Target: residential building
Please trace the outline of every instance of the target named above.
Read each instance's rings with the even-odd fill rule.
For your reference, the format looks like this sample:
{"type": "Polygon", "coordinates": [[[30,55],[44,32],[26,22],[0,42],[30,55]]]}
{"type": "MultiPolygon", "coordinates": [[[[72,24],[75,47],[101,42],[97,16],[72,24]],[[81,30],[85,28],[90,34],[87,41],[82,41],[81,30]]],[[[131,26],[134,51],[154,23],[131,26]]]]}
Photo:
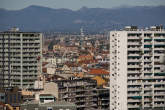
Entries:
{"type": "Polygon", "coordinates": [[[43,91],[38,92],[41,94],[51,94],[56,98],[58,99],[58,85],[56,83],[52,82],[46,82],[44,83],[44,87],[43,91]]]}
{"type": "Polygon", "coordinates": [[[56,98],[51,94],[40,94],[39,97],[39,103],[44,104],[42,103],[46,103],[55,102],[56,98]]]}
{"type": "Polygon", "coordinates": [[[124,30],[116,31],[111,31],[110,34],[110,73],[111,71],[110,78],[110,110],[160,110],[165,109],[165,30],[160,26],[154,26],[148,29],[139,29],[135,26],[127,26],[124,30]]]}
{"type": "Polygon", "coordinates": [[[60,102],[62,100],[75,103],[77,106],[77,110],[85,110],[96,109],[97,107],[97,91],[94,90],[94,89],[96,86],[96,82],[93,80],[82,78],[76,78],[78,79],[66,80],[61,81],[63,80],[61,80],[57,82],[59,89],[58,87],[59,91],[59,98],[60,102]]]}
{"type": "Polygon", "coordinates": [[[41,62],[42,56],[42,34],[37,32],[21,32],[17,29],[12,29],[12,30],[4,32],[0,32],[0,77],[0,85],[4,87],[17,86],[20,88],[33,88],[35,80],[37,80],[37,76],[41,73],[42,73],[42,60],[41,62]]]}
{"type": "Polygon", "coordinates": [[[97,91],[98,97],[97,101],[98,103],[97,108],[98,106],[97,110],[109,110],[109,88],[100,88],[96,89],[97,91]]]}
{"type": "Polygon", "coordinates": [[[105,110],[109,110],[109,89],[103,88],[99,88],[97,85],[97,84],[96,80],[90,78],[84,77],[70,77],[69,79],[65,79],[57,80],[56,82],[58,85],[58,89],[59,95],[58,100],[61,101],[65,101],[69,102],[74,103],[77,105],[77,110],[91,110],[98,109],[105,110]]]}
{"type": "Polygon", "coordinates": [[[0,102],[5,103],[5,91],[4,90],[0,90],[0,102]]]}
{"type": "Polygon", "coordinates": [[[0,89],[0,103],[9,104],[10,105],[17,110],[19,110],[17,109],[21,106],[20,105],[23,101],[21,92],[18,87],[9,87],[11,88],[0,89]]]}

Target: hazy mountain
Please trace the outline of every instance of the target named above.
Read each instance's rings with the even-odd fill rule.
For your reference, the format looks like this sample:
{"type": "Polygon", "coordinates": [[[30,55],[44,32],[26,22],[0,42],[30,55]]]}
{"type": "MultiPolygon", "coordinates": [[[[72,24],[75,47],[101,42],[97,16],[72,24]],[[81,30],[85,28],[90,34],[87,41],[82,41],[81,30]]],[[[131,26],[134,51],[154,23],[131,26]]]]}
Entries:
{"type": "Polygon", "coordinates": [[[75,11],[74,11],[67,9],[54,9],[38,6],[32,6],[19,10],[13,11],[2,9],[0,9],[0,30],[6,30],[10,28],[15,26],[21,28],[21,30],[28,31],[47,31],[49,30],[54,31],[58,31],[62,32],[67,31],[79,31],[80,27],[84,27],[84,29],[90,32],[101,31],[107,29],[111,29],[123,27],[125,25],[136,25],[141,27],[146,26],[154,25],[165,24],[165,6],[150,7],[148,6],[126,7],[110,9],[98,8],[88,8],[84,7],[79,10],[75,11]]]}

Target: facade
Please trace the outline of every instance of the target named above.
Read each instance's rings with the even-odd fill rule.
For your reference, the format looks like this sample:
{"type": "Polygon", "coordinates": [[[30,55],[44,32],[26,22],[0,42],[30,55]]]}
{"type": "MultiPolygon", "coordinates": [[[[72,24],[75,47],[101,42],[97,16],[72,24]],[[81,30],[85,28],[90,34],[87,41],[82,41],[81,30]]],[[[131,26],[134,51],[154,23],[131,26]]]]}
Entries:
{"type": "Polygon", "coordinates": [[[110,78],[110,110],[148,110],[150,109],[155,110],[159,110],[164,109],[165,105],[165,30],[160,26],[154,26],[149,29],[139,29],[136,27],[131,26],[124,29],[125,30],[117,31],[111,31],[110,34],[110,73],[111,71],[110,78]]]}
{"type": "Polygon", "coordinates": [[[46,103],[55,102],[56,98],[51,94],[40,94],[39,97],[40,102],[39,103],[41,104],[46,103]]]}
{"type": "MultiPolygon", "coordinates": [[[[18,87],[12,87],[10,88],[0,89],[0,103],[1,103],[5,104],[5,106],[9,105],[13,107],[12,108],[16,109],[17,110],[18,110],[18,109],[20,106],[20,105],[23,101],[21,92],[18,87]]],[[[1,107],[0,109],[1,110],[1,107]]]]}
{"type": "Polygon", "coordinates": [[[97,91],[98,96],[97,103],[98,101],[97,106],[98,108],[96,109],[101,110],[109,110],[109,88],[98,88],[97,91]]]}
{"type": "Polygon", "coordinates": [[[0,80],[1,86],[6,87],[13,86],[17,86],[21,88],[33,88],[34,86],[34,81],[37,80],[37,76],[42,72],[41,64],[42,64],[41,58],[42,60],[42,35],[41,33],[31,32],[21,32],[17,30],[13,30],[5,32],[0,32],[0,80]]]}
{"type": "Polygon", "coordinates": [[[56,82],[58,85],[59,95],[58,100],[60,101],[64,101],[68,102],[75,103],[77,107],[77,110],[93,110],[97,109],[102,110],[109,110],[109,89],[103,88],[97,88],[97,84],[96,81],[89,78],[73,78],[71,79],[67,79],[56,81],[56,82]]]}
{"type": "Polygon", "coordinates": [[[1,90],[0,91],[0,102],[5,103],[5,92],[1,90]]]}
{"type": "Polygon", "coordinates": [[[76,105],[72,103],[64,102],[65,101],[61,102],[58,102],[58,101],[46,103],[40,104],[38,102],[32,101],[30,102],[26,102],[21,105],[20,110],[77,110],[76,107],[76,105]]]}
{"type": "Polygon", "coordinates": [[[65,101],[75,103],[77,106],[77,110],[90,110],[90,109],[92,110],[97,108],[97,92],[94,88],[98,85],[97,84],[95,80],[91,80],[88,78],[77,78],[76,80],[76,78],[71,80],[65,79],[67,80],[61,80],[57,81],[59,93],[59,100],[61,101],[65,101]]]}

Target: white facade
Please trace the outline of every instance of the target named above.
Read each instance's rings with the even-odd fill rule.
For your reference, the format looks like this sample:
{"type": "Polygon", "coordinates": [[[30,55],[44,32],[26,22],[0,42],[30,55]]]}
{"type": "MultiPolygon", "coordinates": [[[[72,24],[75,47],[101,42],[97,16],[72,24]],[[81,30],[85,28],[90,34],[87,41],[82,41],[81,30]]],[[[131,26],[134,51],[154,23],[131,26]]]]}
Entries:
{"type": "Polygon", "coordinates": [[[130,27],[124,30],[120,31],[114,31],[110,32],[110,88],[110,110],[132,110],[153,109],[161,110],[165,105],[165,31],[159,27],[155,27],[151,29],[147,30],[141,30],[134,28],[130,27]]]}
{"type": "Polygon", "coordinates": [[[35,81],[34,85],[34,89],[44,89],[44,86],[43,81],[35,81]]]}
{"type": "Polygon", "coordinates": [[[49,63],[43,67],[46,68],[47,72],[47,74],[53,75],[54,73],[55,75],[56,69],[56,65],[49,63]]]}
{"type": "Polygon", "coordinates": [[[52,63],[50,64],[56,65],[56,58],[48,58],[47,57],[46,62],[52,63]]]}
{"type": "Polygon", "coordinates": [[[54,75],[56,71],[55,65],[54,67],[47,67],[47,74],[54,75]]]}
{"type": "Polygon", "coordinates": [[[111,72],[110,77],[110,110],[127,110],[127,37],[124,37],[128,34],[124,31],[119,33],[115,32],[111,32],[110,43],[110,74],[111,72]]]}

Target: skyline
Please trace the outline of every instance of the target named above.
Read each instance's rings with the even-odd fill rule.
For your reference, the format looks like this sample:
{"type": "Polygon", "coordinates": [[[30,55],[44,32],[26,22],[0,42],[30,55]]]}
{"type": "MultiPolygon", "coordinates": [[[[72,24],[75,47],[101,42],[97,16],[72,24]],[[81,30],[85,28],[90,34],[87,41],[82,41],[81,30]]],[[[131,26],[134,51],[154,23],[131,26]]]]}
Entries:
{"type": "Polygon", "coordinates": [[[99,0],[95,0],[95,2],[92,0],[69,0],[69,3],[68,0],[0,0],[0,8],[11,10],[17,10],[25,8],[32,5],[44,6],[45,7],[57,9],[62,8],[70,9],[75,10],[77,10],[83,7],[94,8],[113,8],[127,6],[154,6],[165,5],[165,1],[163,0],[130,0],[99,0]]]}

